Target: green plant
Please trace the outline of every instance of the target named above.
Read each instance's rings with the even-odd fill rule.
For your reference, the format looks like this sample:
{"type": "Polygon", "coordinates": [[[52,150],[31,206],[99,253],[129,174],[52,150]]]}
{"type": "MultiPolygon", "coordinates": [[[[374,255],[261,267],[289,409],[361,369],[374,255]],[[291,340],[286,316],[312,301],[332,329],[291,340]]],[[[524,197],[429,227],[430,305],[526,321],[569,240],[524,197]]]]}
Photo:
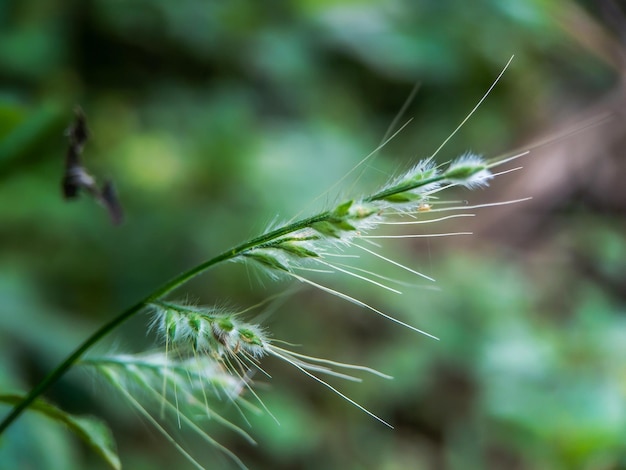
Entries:
{"type": "MultiPolygon", "coordinates": [[[[501,73],[492,86],[469,114],[432,155],[367,196],[347,200],[315,215],[282,225],[226,251],[194,267],[163,285],[104,325],[88,338],[26,396],[2,395],[0,400],[15,406],[0,424],[0,434],[29,407],[68,424],[115,468],[121,467],[111,439],[102,423],[72,417],[40,399],[48,387],[77,364],[92,369],[117,389],[195,466],[203,468],[171,435],[167,429],[141,399],[152,401],[164,417],[170,413],[179,426],[183,423],[212,445],[222,450],[241,466],[246,467],[232,452],[222,446],[199,426],[198,415],[212,419],[253,442],[248,433],[222,417],[210,406],[213,399],[227,398],[236,406],[254,412],[265,407],[254,391],[250,370],[263,371],[259,362],[263,356],[272,356],[284,361],[331,390],[350,403],[387,426],[391,425],[344,394],[319,376],[323,374],[349,380],[360,380],[346,372],[357,371],[370,373],[386,378],[390,377],[373,369],[304,355],[282,347],[258,324],[246,321],[236,309],[197,306],[166,299],[168,295],[204,271],[227,261],[248,263],[258,267],[271,278],[296,280],[352,303],[405,327],[435,339],[432,335],[398,319],[371,305],[316,280],[315,273],[341,273],[385,290],[398,293],[393,280],[344,262],[359,253],[384,260],[399,269],[430,280],[428,276],[377,253],[375,239],[452,236],[470,233],[415,233],[407,235],[371,234],[384,226],[404,225],[417,226],[470,215],[466,211],[491,205],[465,205],[440,199],[439,194],[453,187],[472,189],[486,186],[496,174],[493,169],[528,152],[489,161],[470,152],[441,166],[434,162],[436,156],[476,110],[502,75],[501,73]],[[153,313],[152,326],[161,337],[164,347],[157,351],[139,355],[115,355],[82,359],[87,350],[136,314],[149,308],[153,313]],[[248,401],[244,395],[252,395],[254,402],[248,401]],[[440,217],[444,211],[452,214],[440,217]]],[[[355,169],[375,154],[376,150],[359,163],[355,169]]]]}

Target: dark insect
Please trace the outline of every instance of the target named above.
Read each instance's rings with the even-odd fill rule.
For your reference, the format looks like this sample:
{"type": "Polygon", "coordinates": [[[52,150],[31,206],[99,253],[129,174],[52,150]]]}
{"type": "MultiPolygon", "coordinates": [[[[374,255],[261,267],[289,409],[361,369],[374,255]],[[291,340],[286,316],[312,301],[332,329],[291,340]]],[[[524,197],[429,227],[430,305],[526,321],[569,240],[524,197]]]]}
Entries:
{"type": "Polygon", "coordinates": [[[66,132],[69,142],[65,163],[65,169],[62,181],[62,189],[65,199],[76,199],[80,194],[81,190],[88,192],[108,211],[112,221],[116,225],[123,221],[123,211],[112,182],[107,180],[100,190],[97,185],[95,178],[86,170],[82,163],[82,152],[89,135],[85,116],[81,108],[77,107],[75,111],[75,120],[66,132]]]}

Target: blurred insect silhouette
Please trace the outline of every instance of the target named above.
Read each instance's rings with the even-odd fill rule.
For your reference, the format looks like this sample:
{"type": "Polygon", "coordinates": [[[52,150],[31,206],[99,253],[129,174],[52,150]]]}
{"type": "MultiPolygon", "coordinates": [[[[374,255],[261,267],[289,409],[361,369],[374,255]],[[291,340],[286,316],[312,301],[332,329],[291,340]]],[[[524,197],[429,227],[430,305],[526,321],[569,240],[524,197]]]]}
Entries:
{"type": "Polygon", "coordinates": [[[93,196],[97,202],[107,209],[113,224],[118,225],[123,221],[123,212],[113,184],[110,180],[105,181],[101,189],[97,185],[95,178],[86,170],[82,163],[82,152],[85,144],[89,137],[89,133],[86,122],[86,118],[81,108],[75,107],[75,120],[66,132],[69,142],[65,163],[65,169],[62,181],[62,188],[65,199],[75,199],[79,197],[81,190],[84,190],[93,196]]]}

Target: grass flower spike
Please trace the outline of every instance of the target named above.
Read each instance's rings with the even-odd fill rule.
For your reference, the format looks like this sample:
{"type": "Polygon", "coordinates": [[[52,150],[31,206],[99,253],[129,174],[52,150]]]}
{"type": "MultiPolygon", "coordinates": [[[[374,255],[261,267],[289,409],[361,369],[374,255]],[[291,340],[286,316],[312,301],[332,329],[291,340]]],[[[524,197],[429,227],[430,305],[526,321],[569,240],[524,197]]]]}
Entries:
{"type": "Polygon", "coordinates": [[[256,325],[247,323],[239,320],[236,314],[228,313],[227,309],[213,309],[201,308],[161,301],[153,304],[155,311],[153,325],[157,327],[160,334],[168,345],[172,345],[177,353],[207,353],[217,358],[221,358],[228,354],[233,355],[240,352],[253,359],[261,358],[265,353],[265,348],[268,342],[262,330],[256,325]]]}
{"type": "Polygon", "coordinates": [[[181,446],[173,436],[177,429],[185,428],[200,436],[206,443],[225,453],[241,468],[247,468],[238,457],[212,437],[203,428],[203,422],[211,421],[237,434],[251,444],[255,444],[254,439],[245,431],[222,416],[216,410],[216,402],[224,401],[239,408],[258,413],[258,409],[244,399],[241,395],[243,385],[240,379],[221,367],[220,363],[208,356],[200,356],[184,358],[175,358],[162,352],[134,355],[123,354],[85,360],[81,364],[93,369],[128,400],[132,407],[149,422],[173,444],[189,462],[199,469],[204,468],[189,452],[181,446]]]}
{"type": "Polygon", "coordinates": [[[204,468],[173,436],[177,428],[190,429],[245,468],[239,458],[212,438],[201,425],[202,419],[217,422],[250,442],[255,442],[247,432],[221,415],[216,405],[222,401],[239,409],[245,421],[245,412],[269,412],[257,394],[252,379],[257,374],[270,377],[260,363],[265,356],[272,356],[292,366],[359,409],[387,426],[391,425],[350,398],[322,377],[359,381],[358,373],[368,373],[384,378],[391,377],[367,367],[308,356],[282,347],[261,325],[245,320],[240,313],[227,308],[202,307],[171,301],[169,295],[188,281],[211,268],[228,261],[249,263],[258,266],[273,279],[295,279],[417,332],[436,339],[433,335],[400,320],[354,296],[340,290],[331,276],[348,276],[375,288],[401,294],[400,287],[412,284],[397,281],[356,265],[357,258],[371,257],[388,263],[395,269],[432,282],[432,277],[379,253],[379,240],[464,235],[470,232],[417,232],[399,235],[377,232],[383,227],[402,225],[417,229],[451,218],[473,216],[468,210],[520,201],[514,201],[470,206],[465,203],[450,203],[441,198],[441,193],[455,186],[471,190],[487,186],[496,175],[491,169],[528,153],[523,153],[491,162],[473,153],[466,153],[446,164],[437,164],[434,158],[476,110],[502,75],[503,71],[477,105],[433,154],[370,194],[345,200],[317,214],[279,226],[229,249],[175,277],[109,321],[88,338],[13,408],[0,424],[0,434],[51,385],[77,363],[94,369],[115,388],[197,468],[204,468]],[[144,310],[152,311],[152,328],[160,338],[162,347],[149,353],[112,355],[108,357],[83,359],[83,355],[95,344],[126,321],[144,310]],[[452,212],[441,217],[439,212],[452,212]]]}

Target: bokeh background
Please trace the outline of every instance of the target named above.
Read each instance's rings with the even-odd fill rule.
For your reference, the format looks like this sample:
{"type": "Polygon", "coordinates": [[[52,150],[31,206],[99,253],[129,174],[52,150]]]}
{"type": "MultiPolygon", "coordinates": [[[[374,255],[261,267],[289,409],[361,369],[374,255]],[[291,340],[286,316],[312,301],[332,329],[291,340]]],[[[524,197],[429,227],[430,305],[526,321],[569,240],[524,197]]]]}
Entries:
{"type": "MultiPolygon", "coordinates": [[[[514,53],[514,63],[480,109],[438,156],[442,162],[469,150],[492,157],[549,140],[522,160],[523,170],[500,177],[488,189],[454,196],[477,204],[533,196],[533,201],[483,210],[470,222],[443,225],[434,230],[471,230],[475,236],[386,243],[384,253],[436,278],[438,291],[418,285],[401,296],[388,295],[343,277],[332,284],[442,338],[436,343],[326,294],[271,281],[239,264],[222,266],[188,284],[177,296],[208,304],[228,302],[245,308],[284,290],[292,293],[273,304],[263,321],[273,336],[301,345],[302,352],[375,367],[396,377],[392,382],[369,377],[361,384],[333,383],[397,428],[389,430],[295,370],[267,360],[272,380],[258,376],[258,391],[281,425],[266,416],[249,416],[256,448],[217,428],[212,436],[237,453],[250,468],[299,469],[626,469],[626,174],[624,118],[624,9],[618,1],[478,0],[223,1],[203,0],[5,0],[0,3],[0,390],[28,390],[96,327],[174,275],[264,230],[270,223],[309,213],[344,196],[364,194],[420,158],[429,156],[469,112],[514,53]],[[85,110],[92,136],[85,150],[85,164],[100,179],[113,178],[126,213],[126,223],[115,228],[93,200],[62,201],[60,186],[67,143],[64,134],[77,103],[85,110]],[[373,160],[359,182],[324,193],[379,143],[416,83],[421,85],[403,118],[414,120],[373,160]]],[[[113,429],[123,463],[127,469],[187,468],[188,463],[122,399],[91,374],[77,369],[50,390],[47,397],[70,412],[102,416],[113,429]]],[[[16,469],[65,469],[106,468],[91,451],[56,423],[26,414],[0,442],[0,467],[16,469]]],[[[142,351],[155,345],[146,328],[149,317],[140,316],[116,332],[94,352],[142,351]]],[[[209,468],[233,468],[233,463],[214,449],[195,445],[194,455],[209,468]]]]}

